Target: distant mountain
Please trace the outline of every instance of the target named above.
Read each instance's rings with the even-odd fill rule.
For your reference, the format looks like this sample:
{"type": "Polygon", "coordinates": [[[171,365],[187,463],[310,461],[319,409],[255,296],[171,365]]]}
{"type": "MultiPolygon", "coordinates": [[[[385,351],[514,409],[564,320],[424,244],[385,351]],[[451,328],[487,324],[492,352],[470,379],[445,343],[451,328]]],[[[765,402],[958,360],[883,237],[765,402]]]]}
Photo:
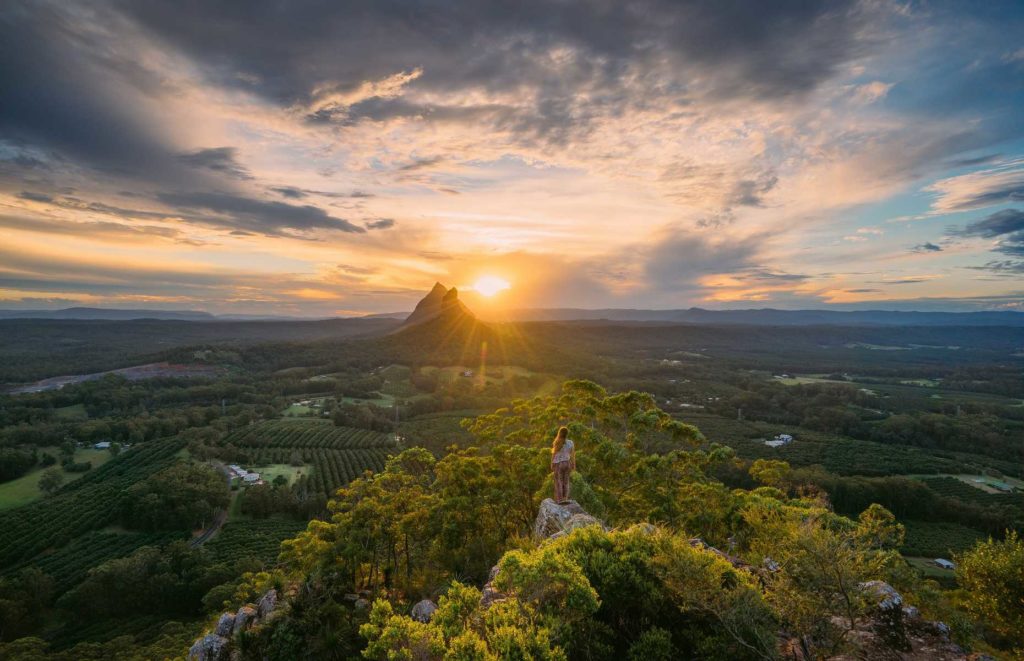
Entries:
{"type": "Polygon", "coordinates": [[[106,320],[110,321],[142,319],[203,321],[211,321],[216,320],[215,316],[206,312],[185,310],[112,309],[79,307],[57,310],[16,310],[6,309],[0,310],[0,319],[55,319],[70,320],[74,319],[87,320],[106,320]]]}
{"type": "Polygon", "coordinates": [[[438,281],[431,290],[416,306],[412,313],[408,316],[403,324],[403,328],[420,324],[441,317],[458,317],[464,315],[476,320],[475,316],[458,297],[458,292],[456,288],[448,289],[438,281]]]}
{"type": "Polygon", "coordinates": [[[825,310],[781,310],[777,309],[711,310],[696,308],[672,310],[551,308],[553,309],[526,309],[511,311],[504,318],[509,321],[600,321],[623,322],[660,322],[697,324],[786,326],[819,325],[940,326],[1005,326],[1024,327],[1024,312],[1008,311],[950,312],[893,311],[885,310],[853,311],[825,310]]]}
{"type": "MultiPolygon", "coordinates": [[[[314,321],[328,319],[334,317],[302,317],[277,315],[234,314],[214,315],[203,311],[185,310],[114,309],[101,308],[74,307],[57,310],[24,310],[0,309],[0,319],[43,319],[123,321],[145,319],[187,321],[314,321]]],[[[377,318],[385,318],[384,314],[377,318]]]]}

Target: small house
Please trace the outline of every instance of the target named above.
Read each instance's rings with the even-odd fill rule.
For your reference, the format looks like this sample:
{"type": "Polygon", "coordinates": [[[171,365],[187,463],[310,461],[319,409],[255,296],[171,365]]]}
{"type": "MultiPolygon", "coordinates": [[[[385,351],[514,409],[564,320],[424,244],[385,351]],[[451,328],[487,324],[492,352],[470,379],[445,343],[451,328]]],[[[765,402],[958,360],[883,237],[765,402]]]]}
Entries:
{"type": "Polygon", "coordinates": [[[260,473],[250,472],[245,474],[242,478],[244,482],[249,484],[258,482],[260,479],[260,473]]]}
{"type": "Polygon", "coordinates": [[[97,450],[108,449],[112,446],[110,441],[100,441],[102,442],[95,443],[93,447],[97,450]]]}
{"type": "Polygon", "coordinates": [[[955,564],[949,560],[941,558],[937,558],[934,560],[934,564],[941,568],[949,570],[955,570],[955,564]]]}

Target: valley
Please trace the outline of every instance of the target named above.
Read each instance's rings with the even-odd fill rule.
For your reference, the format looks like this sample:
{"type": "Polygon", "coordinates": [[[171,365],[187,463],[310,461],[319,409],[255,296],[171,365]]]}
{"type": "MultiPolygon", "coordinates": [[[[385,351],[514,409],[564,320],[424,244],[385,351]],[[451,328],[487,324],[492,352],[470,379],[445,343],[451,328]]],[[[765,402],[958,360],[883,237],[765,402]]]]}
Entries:
{"type": "MultiPolygon", "coordinates": [[[[387,476],[393,458],[424,450],[430,462],[472,461],[481,446],[499,454],[521,451],[494,447],[513,421],[495,422],[514,410],[556,406],[582,378],[611,393],[643,392],[660,417],[696,431],[689,446],[643,431],[643,452],[672,458],[685,446],[697,454],[711,492],[681,497],[670,515],[651,510],[649,521],[683,527],[721,545],[728,540],[716,509],[730,490],[776,489],[795,498],[818,498],[835,515],[856,518],[871,507],[882,505],[906,531],[897,546],[908,574],[947,590],[956,587],[956,573],[933,566],[934,558],[956,558],[984,540],[1024,529],[1024,427],[1022,359],[1012,353],[1024,340],[1019,329],[938,327],[878,328],[819,326],[778,327],[548,322],[481,324],[465,308],[439,306],[409,325],[357,337],[306,338],[307,326],[297,327],[295,340],[265,342],[215,333],[217,340],[163,349],[143,343],[123,354],[126,362],[154,355],[161,366],[190,356],[201,368],[137,379],[122,371],[67,381],[60,388],[15,389],[0,397],[0,436],[9,477],[0,486],[0,580],[14,592],[41,581],[46,596],[3,632],[6,640],[36,636],[59,658],[80,654],[88,646],[125,645],[140,650],[189,645],[223,603],[237,603],[238,595],[284,580],[305,534],[341,520],[335,498],[351,485],[371,490],[370,475],[387,476]],[[130,570],[140,594],[116,600],[102,581],[130,570]],[[62,479],[49,493],[41,489],[42,455],[52,457],[62,479]],[[178,587],[159,602],[142,596],[168,580],[178,587]],[[876,346],[896,346],[896,334],[905,351],[879,351],[876,346]],[[952,353],[946,347],[956,336],[964,348],[952,353]],[[765,442],[783,435],[792,439],[775,446],[765,442]],[[225,487],[226,467],[239,470],[225,487]],[[83,612],[83,599],[100,605],[83,612]],[[224,524],[201,535],[214,520],[224,524]],[[758,477],[770,466],[775,478],[758,477]]],[[[66,371],[52,356],[26,354],[17,370],[39,376],[66,371]]],[[[587,463],[593,490],[599,495],[613,468],[587,463]]],[[[594,495],[593,505],[614,513],[616,498],[594,495]]],[[[636,422],[635,416],[607,427],[612,438],[636,422]]],[[[525,429],[522,451],[544,441],[525,429]]],[[[43,327],[55,323],[74,336],[73,322],[37,320],[43,327]]],[[[471,563],[458,570],[474,581],[480,569],[471,563]]],[[[0,351],[16,351],[20,340],[13,336],[0,351]]],[[[449,533],[466,535],[464,518],[449,533]]],[[[365,589],[379,579],[363,579],[354,588],[365,589]]]]}

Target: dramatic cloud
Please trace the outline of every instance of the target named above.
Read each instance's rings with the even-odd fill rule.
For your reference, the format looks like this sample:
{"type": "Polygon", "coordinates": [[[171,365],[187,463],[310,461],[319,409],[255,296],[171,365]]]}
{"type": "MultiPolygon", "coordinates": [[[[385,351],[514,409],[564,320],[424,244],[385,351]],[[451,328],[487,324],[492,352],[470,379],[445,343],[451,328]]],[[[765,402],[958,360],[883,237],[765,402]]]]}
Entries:
{"type": "Polygon", "coordinates": [[[237,161],[237,150],[232,147],[219,147],[203,149],[190,153],[180,155],[179,159],[184,163],[192,167],[201,168],[224,174],[237,179],[244,180],[252,179],[247,169],[237,161]]]}
{"type": "Polygon", "coordinates": [[[313,0],[309,2],[177,3],[169,0],[21,1],[0,7],[0,226],[8,254],[33,257],[16,268],[3,262],[0,300],[83,300],[96,305],[152,295],[183,305],[228,311],[333,314],[403,309],[436,280],[464,286],[489,273],[514,283],[495,303],[524,306],[853,305],[895,300],[906,290],[930,299],[1004,305],[1016,261],[991,262],[992,253],[1021,257],[1024,233],[1012,204],[1024,196],[1020,111],[1024,101],[1019,36],[1024,28],[1024,11],[1014,2],[917,4],[876,0],[779,1],[638,0],[634,2],[454,0],[446,3],[313,0]],[[935,244],[935,223],[959,228],[935,244]],[[971,219],[963,213],[985,208],[986,218],[971,219]]]}
{"type": "Polygon", "coordinates": [[[1004,166],[941,180],[927,189],[938,193],[938,197],[932,207],[941,212],[966,211],[1001,204],[1024,201],[1024,163],[1016,161],[1004,166]]]}
{"type": "Polygon", "coordinates": [[[394,219],[386,218],[381,218],[364,223],[367,229],[376,230],[388,229],[394,227],[395,223],[394,219]]]}
{"type": "Polygon", "coordinates": [[[188,193],[161,193],[156,197],[168,206],[211,211],[223,216],[205,216],[205,222],[211,225],[267,234],[276,234],[286,229],[304,231],[323,229],[358,233],[367,231],[343,219],[331,216],[318,207],[307,205],[295,205],[274,201],[264,201],[242,196],[216,192],[192,192],[188,193]]]}
{"type": "Polygon", "coordinates": [[[955,233],[962,236],[991,238],[1019,231],[1024,231],[1024,211],[1013,209],[1007,209],[992,214],[980,220],[970,223],[955,233]]]}

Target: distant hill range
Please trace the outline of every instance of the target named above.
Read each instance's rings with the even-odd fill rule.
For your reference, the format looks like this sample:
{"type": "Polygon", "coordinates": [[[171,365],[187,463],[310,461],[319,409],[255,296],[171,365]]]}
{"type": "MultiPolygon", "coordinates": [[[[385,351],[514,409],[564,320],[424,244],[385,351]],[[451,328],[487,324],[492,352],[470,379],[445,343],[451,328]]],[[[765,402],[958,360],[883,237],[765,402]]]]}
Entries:
{"type": "MultiPolygon", "coordinates": [[[[255,315],[237,314],[215,315],[202,311],[184,310],[119,309],[80,307],[53,310],[26,310],[0,309],[0,319],[34,319],[123,321],[144,319],[186,321],[308,321],[325,319],[328,317],[300,317],[273,315],[255,315]]],[[[390,315],[373,315],[377,318],[386,318],[390,315]]]]}
{"type": "MultiPolygon", "coordinates": [[[[715,325],[797,326],[810,325],[863,326],[994,326],[1024,327],[1024,312],[1004,311],[957,312],[872,310],[864,311],[751,309],[739,310],[711,310],[696,308],[669,310],[619,309],[538,308],[514,310],[505,314],[500,321],[578,321],[623,323],[650,322],[715,325]]],[[[324,317],[297,317],[266,315],[216,315],[201,311],[181,310],[117,309],[74,307],[57,310],[24,310],[0,309],[0,319],[34,319],[123,321],[141,319],[211,322],[228,321],[314,321],[324,317]]],[[[411,313],[397,312],[366,315],[366,319],[389,319],[404,320],[400,328],[413,326],[438,317],[457,313],[477,319],[459,298],[457,290],[437,283],[411,313]]]]}
{"type": "Polygon", "coordinates": [[[548,309],[527,309],[512,311],[504,318],[509,321],[565,321],[656,322],[713,325],[746,325],[779,326],[822,325],[933,326],[1024,326],[1024,312],[1008,311],[940,312],[871,310],[867,311],[754,309],[738,310],[711,310],[695,308],[673,310],[552,308],[548,309]]]}

